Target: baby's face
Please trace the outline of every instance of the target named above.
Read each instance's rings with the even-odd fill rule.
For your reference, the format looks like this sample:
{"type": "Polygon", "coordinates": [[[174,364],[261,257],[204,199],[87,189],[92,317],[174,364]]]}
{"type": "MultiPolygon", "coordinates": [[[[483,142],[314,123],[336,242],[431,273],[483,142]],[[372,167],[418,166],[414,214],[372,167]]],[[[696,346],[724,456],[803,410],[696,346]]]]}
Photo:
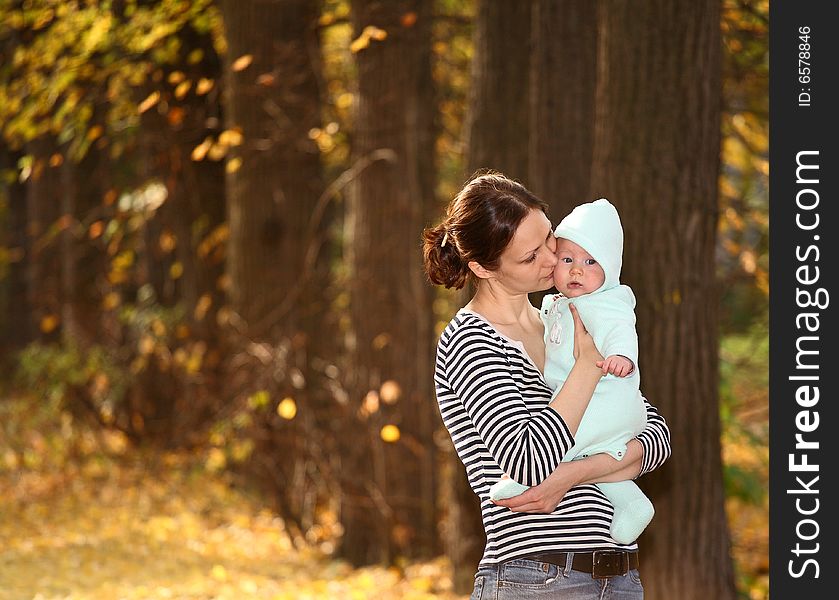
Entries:
{"type": "Polygon", "coordinates": [[[567,297],[573,298],[596,291],[605,282],[605,272],[599,263],[587,252],[581,247],[572,241],[562,238],[557,238],[556,255],[558,262],[554,270],[554,282],[558,291],[567,297]]]}

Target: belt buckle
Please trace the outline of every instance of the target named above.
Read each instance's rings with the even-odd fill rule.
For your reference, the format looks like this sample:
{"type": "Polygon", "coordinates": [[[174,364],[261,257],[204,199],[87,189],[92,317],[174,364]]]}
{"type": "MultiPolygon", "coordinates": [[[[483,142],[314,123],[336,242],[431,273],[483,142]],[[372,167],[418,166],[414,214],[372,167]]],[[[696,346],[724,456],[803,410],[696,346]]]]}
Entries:
{"type": "Polygon", "coordinates": [[[625,574],[628,572],[628,553],[621,551],[594,551],[592,558],[592,577],[596,579],[602,579],[625,574]]]}

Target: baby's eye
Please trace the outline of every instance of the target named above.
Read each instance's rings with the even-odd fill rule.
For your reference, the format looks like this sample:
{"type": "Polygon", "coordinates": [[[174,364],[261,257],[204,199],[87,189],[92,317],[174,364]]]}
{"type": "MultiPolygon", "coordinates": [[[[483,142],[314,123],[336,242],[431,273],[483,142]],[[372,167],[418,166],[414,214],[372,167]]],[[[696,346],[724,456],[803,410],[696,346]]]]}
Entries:
{"type": "Polygon", "coordinates": [[[597,263],[598,262],[594,259],[586,259],[585,262],[586,265],[593,265],[597,263]]]}
{"type": "Polygon", "coordinates": [[[572,259],[569,257],[564,257],[560,259],[563,262],[567,264],[572,262],[572,259]]]}

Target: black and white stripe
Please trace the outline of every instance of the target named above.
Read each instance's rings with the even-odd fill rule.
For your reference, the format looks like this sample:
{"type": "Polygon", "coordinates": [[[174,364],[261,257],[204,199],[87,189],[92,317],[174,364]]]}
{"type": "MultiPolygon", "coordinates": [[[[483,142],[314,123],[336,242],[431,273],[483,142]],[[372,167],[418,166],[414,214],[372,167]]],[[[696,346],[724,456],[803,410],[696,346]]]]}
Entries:
{"type": "MultiPolygon", "coordinates": [[[[441,415],[466,470],[471,487],[479,497],[487,542],[482,563],[496,563],[537,552],[552,551],[580,551],[610,548],[636,548],[635,544],[623,547],[608,535],[613,507],[595,485],[581,485],[570,490],[552,514],[516,513],[490,502],[489,489],[504,473],[526,485],[536,485],[553,471],[575,441],[560,415],[548,405],[552,392],[539,371],[526,355],[478,315],[462,310],[450,322],[439,338],[435,374],[435,387],[441,415]]],[[[657,467],[670,456],[669,430],[655,408],[647,403],[647,428],[637,438],[644,447],[641,475],[657,467]]]]}

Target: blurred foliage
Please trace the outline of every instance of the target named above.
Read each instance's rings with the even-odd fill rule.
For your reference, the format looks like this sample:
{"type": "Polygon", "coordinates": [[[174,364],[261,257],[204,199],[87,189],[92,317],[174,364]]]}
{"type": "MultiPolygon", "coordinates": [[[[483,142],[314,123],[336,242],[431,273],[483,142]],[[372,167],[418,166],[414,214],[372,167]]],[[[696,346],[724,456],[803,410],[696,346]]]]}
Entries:
{"type": "Polygon", "coordinates": [[[734,558],[739,592],[743,598],[760,599],[767,598],[769,585],[768,575],[769,539],[768,523],[769,497],[768,493],[769,481],[768,370],[769,346],[767,330],[762,323],[756,323],[749,331],[724,337],[720,349],[722,442],[726,503],[732,538],[732,554],[734,558]]]}
{"type": "Polygon", "coordinates": [[[157,2],[125,1],[2,0],[0,7],[0,118],[3,138],[13,148],[22,148],[27,142],[42,136],[54,137],[72,159],[80,160],[93,142],[101,138],[110,145],[112,157],[120,156],[127,136],[133,135],[140,124],[140,115],[153,107],[168,113],[170,119],[178,119],[179,103],[195,82],[194,94],[209,92],[209,84],[170,76],[164,81],[161,66],[180,63],[185,56],[187,63],[198,64],[204,57],[199,49],[183,48],[182,35],[187,28],[212,35],[221,52],[224,48],[221,18],[210,0],[168,0],[157,2]],[[149,84],[156,88],[138,103],[137,93],[149,84]],[[101,106],[107,107],[104,112],[96,110],[101,106]]]}
{"type": "Polygon", "coordinates": [[[723,0],[722,27],[724,48],[723,79],[723,103],[718,258],[718,273],[722,294],[722,327],[724,332],[748,330],[755,321],[768,321],[769,267],[768,220],[769,134],[768,77],[769,73],[768,50],[769,0],[723,0]]]}

